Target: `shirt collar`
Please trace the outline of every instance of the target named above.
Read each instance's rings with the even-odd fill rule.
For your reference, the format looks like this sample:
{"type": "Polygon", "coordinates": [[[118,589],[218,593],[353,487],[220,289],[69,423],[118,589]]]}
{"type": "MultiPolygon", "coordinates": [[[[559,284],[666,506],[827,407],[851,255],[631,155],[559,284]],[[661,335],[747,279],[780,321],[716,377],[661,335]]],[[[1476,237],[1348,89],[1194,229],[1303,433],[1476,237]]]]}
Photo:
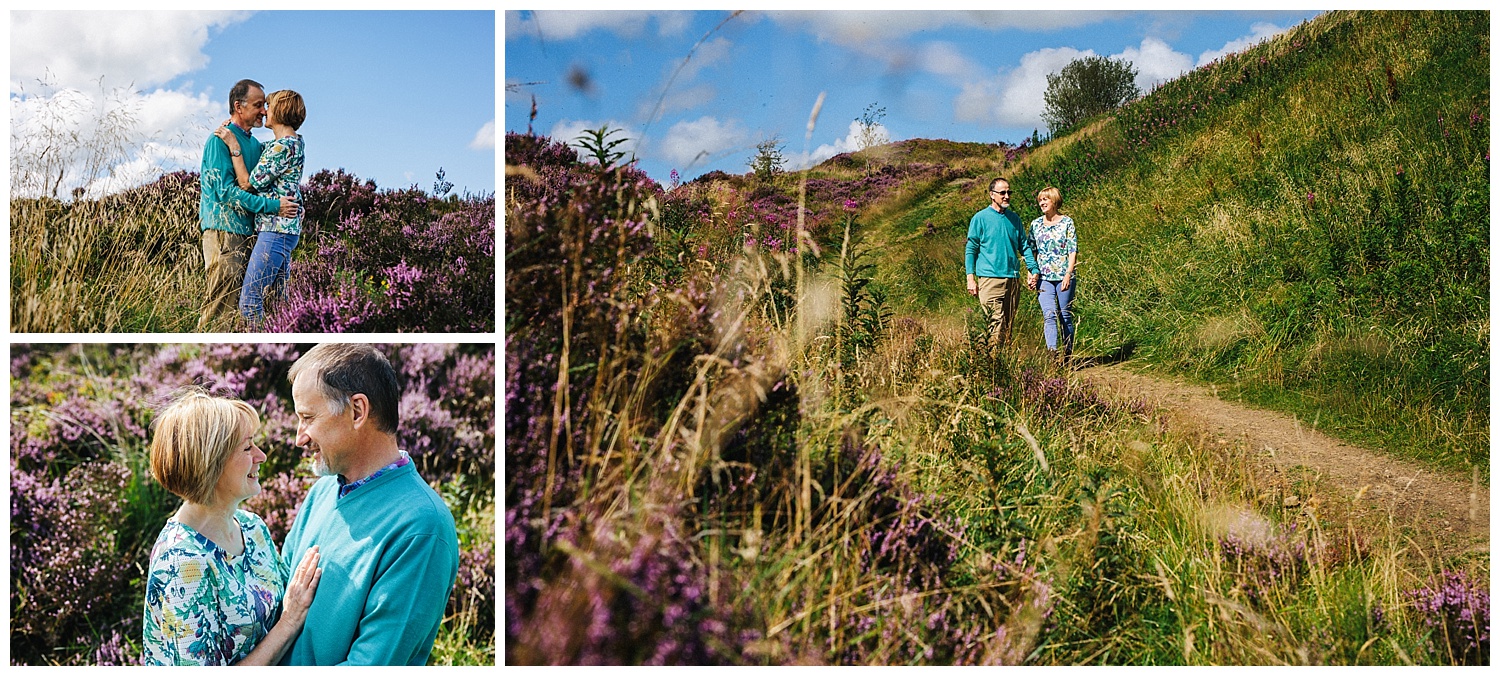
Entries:
{"type": "Polygon", "coordinates": [[[381,468],[365,478],[348,483],[342,475],[337,476],[339,487],[338,497],[342,498],[361,486],[365,485],[387,472],[401,467],[410,463],[409,455],[404,451],[398,451],[400,456],[396,461],[381,468]]]}

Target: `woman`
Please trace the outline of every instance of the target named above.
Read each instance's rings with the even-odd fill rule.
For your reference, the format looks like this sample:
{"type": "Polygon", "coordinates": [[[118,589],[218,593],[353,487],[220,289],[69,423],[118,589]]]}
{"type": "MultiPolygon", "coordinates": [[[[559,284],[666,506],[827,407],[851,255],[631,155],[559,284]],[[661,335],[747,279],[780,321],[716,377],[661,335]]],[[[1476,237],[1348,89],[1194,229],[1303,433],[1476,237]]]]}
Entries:
{"type": "Polygon", "coordinates": [[[1066,365],[1071,357],[1075,325],[1071,306],[1076,290],[1075,272],[1077,248],[1075,226],[1071,218],[1058,212],[1063,202],[1058,188],[1048,186],[1037,194],[1038,205],[1043,215],[1032,222],[1031,231],[1040,272],[1039,300],[1044,316],[1044,332],[1048,349],[1059,362],[1066,365]]]}
{"type": "Polygon", "coordinates": [[[143,663],[147,665],[269,665],[277,663],[301,629],[321,575],[316,548],[310,549],[288,581],[288,571],[262,518],[237,508],[244,500],[259,493],[258,469],[267,457],[251,440],[260,423],[257,413],[245,402],[193,391],[172,403],[157,416],[150,454],[152,474],[161,485],[185,501],[166,523],[153,548],[146,592],[143,637],[143,663]]]}
{"type": "MultiPolygon", "coordinates": [[[[302,97],[292,89],[272,92],[267,99],[267,124],[276,137],[265,146],[256,167],[246,167],[237,136],[223,124],[215,133],[230,149],[238,185],[244,190],[271,197],[292,197],[301,205],[300,181],[303,173],[305,148],[303,139],[297,132],[306,117],[306,109],[302,97]]],[[[240,293],[239,310],[252,326],[259,327],[264,318],[264,299],[278,291],[288,278],[291,255],[301,237],[302,209],[296,217],[285,218],[276,213],[255,214],[257,240],[248,262],[240,293]]]]}

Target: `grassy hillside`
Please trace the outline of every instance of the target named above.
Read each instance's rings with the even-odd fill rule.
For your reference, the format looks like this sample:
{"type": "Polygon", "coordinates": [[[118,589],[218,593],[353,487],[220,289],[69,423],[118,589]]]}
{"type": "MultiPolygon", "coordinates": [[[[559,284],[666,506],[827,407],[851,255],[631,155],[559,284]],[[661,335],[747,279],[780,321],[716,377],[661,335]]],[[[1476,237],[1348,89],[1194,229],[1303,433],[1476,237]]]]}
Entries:
{"type": "Polygon", "coordinates": [[[1318,428],[1358,443],[1454,469],[1489,466],[1489,33],[1487,13],[1334,13],[1180,78],[1073,135],[1052,140],[1019,162],[1005,163],[991,150],[970,158],[990,161],[924,198],[875,220],[869,237],[903,245],[886,249],[881,268],[893,304],[912,312],[950,315],[966,304],[959,280],[963,230],[969,215],[985,203],[983,180],[991,171],[1011,177],[1023,218],[1038,216],[1033,196],[1042,186],[1057,186],[1080,230],[1079,340],[1086,353],[1130,352],[1136,361],[1214,384],[1227,396],[1297,414],[1318,428]]]}
{"type": "MultiPolygon", "coordinates": [[[[1306,411],[1317,426],[1355,436],[1365,429],[1403,452],[1446,464],[1485,459],[1487,331],[1473,335],[1465,322],[1487,323],[1485,229],[1450,216],[1487,197],[1487,174],[1469,172],[1468,146],[1439,152],[1433,138],[1393,125],[1413,101],[1463,99],[1469,69],[1443,74],[1415,68],[1419,56],[1484,29],[1465,15],[1332,15],[1145,98],[1118,115],[1035,149],[917,139],[768,180],[719,174],[664,188],[634,167],[585,164],[568,145],[535,135],[506,135],[505,656],[512,664],[1488,664],[1488,535],[1474,532],[1443,543],[1428,521],[1366,511],[1313,471],[1256,475],[1249,450],[1198,438],[1141,402],[1114,400],[1042,360],[1037,312],[1023,311],[1019,345],[998,361],[981,355],[982,322],[962,290],[963,229],[993,174],[1009,175],[1024,194],[1058,183],[1084,235],[1083,334],[1087,350],[1133,353],[1138,362],[1229,383],[1219,390],[1306,411]],[[1281,119],[1268,111],[1324,95],[1302,89],[1310,73],[1349,73],[1382,34],[1409,36],[1394,76],[1400,104],[1374,105],[1391,119],[1327,124],[1338,140],[1304,139],[1276,127],[1322,118],[1303,107],[1281,119]],[[1479,236],[1478,263],[1435,282],[1468,318],[1440,324],[1435,309],[1405,312],[1374,275],[1414,275],[1399,264],[1447,265],[1408,251],[1479,236]],[[1304,182],[1326,174],[1290,168],[1309,146],[1341,148],[1332,175],[1367,188],[1365,197],[1304,182]],[[1370,197],[1414,214],[1399,240],[1365,205],[1370,197]],[[1401,179],[1381,173],[1374,146],[1402,144],[1401,179]],[[1452,443],[1411,444],[1393,429],[1404,424],[1452,443]],[[1291,238],[1332,237],[1323,254],[1305,255],[1291,238]],[[1446,347],[1450,359],[1421,355],[1413,335],[1446,347]],[[1377,266],[1340,236],[1387,257],[1377,266]]],[[[1486,122],[1445,137],[1487,148],[1486,122]]]]}

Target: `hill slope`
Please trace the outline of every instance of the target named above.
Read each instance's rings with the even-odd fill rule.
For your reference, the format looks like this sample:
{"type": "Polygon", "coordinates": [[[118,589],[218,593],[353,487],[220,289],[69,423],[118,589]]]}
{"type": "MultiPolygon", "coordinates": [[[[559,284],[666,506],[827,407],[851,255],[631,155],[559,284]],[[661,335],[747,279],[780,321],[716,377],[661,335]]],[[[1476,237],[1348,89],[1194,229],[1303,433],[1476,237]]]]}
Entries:
{"type": "MultiPolygon", "coordinates": [[[[1351,441],[1457,469],[1488,466],[1489,22],[1485,13],[1333,13],[1171,82],[1079,133],[1052,140],[1020,162],[1006,163],[990,152],[989,169],[1009,176],[1019,195],[1014,205],[1027,221],[1039,214],[1031,197],[1044,186],[1058,186],[1080,231],[1080,345],[1090,353],[1119,353],[1220,386],[1252,402],[1296,413],[1351,441]]],[[[916,313],[951,314],[966,304],[960,279],[963,229],[970,214],[985,204],[983,181],[956,181],[872,224],[871,241],[908,243],[887,249],[879,264],[893,304],[916,313]]]]}
{"type": "Polygon", "coordinates": [[[998,360],[986,357],[977,314],[961,288],[963,224],[983,202],[983,179],[1003,172],[1023,194],[1057,183],[1084,230],[1084,345],[1195,376],[1240,382],[1217,391],[1302,397],[1310,427],[1387,435],[1404,452],[1420,446],[1390,432],[1401,426],[1449,436],[1427,462],[1484,458],[1486,336],[1428,310],[1400,312],[1412,288],[1440,289],[1466,321],[1487,321],[1482,268],[1386,289],[1371,279],[1384,271],[1398,281],[1453,260],[1416,247],[1444,241],[1487,261],[1480,215],[1488,179],[1468,156],[1488,145],[1485,125],[1418,134],[1409,123],[1427,109],[1488,94],[1451,49],[1486,36],[1483,16],[1332,14],[1035,149],[917,139],[834,159],[797,177],[708,176],[665,188],[633,167],[586,164],[570,146],[540,136],[506,135],[506,663],[517,664],[1306,664],[1488,664],[1488,549],[1436,549],[1429,517],[1377,512],[1372,518],[1306,466],[1267,483],[1255,471],[1257,448],[1220,442],[1212,429],[1194,431],[1142,401],[1101,392],[1084,374],[1060,372],[1039,353],[1036,311],[1022,312],[1021,343],[998,360]],[[1335,115],[1316,84],[1380,61],[1387,102],[1335,115]],[[1396,150],[1413,157],[1392,177],[1376,159],[1396,150]],[[1447,347],[1447,357],[1420,355],[1410,334],[1447,347]],[[1406,38],[1401,62],[1378,43],[1406,38]],[[1307,158],[1322,159],[1332,172],[1306,170],[1307,158]]]}

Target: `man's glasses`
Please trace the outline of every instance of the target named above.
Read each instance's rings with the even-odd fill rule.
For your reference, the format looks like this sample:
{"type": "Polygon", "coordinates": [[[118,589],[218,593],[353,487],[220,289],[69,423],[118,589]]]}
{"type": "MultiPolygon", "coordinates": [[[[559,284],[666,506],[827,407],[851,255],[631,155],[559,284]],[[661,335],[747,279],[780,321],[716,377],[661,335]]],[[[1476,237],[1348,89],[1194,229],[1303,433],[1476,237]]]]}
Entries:
{"type": "Polygon", "coordinates": [[[991,190],[990,192],[1002,195],[1009,195],[1013,192],[1009,190],[1003,190],[999,191],[995,190],[991,190]]]}

